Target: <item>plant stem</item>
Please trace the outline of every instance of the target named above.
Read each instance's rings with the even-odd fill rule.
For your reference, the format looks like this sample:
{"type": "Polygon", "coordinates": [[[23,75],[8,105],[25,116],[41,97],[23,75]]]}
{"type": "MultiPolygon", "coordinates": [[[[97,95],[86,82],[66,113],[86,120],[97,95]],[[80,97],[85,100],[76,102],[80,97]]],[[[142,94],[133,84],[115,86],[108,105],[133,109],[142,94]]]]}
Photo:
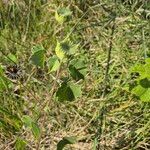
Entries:
{"type": "MultiPolygon", "coordinates": [[[[110,38],[108,51],[107,56],[107,62],[105,75],[104,80],[104,90],[102,94],[102,98],[104,98],[106,96],[109,84],[109,71],[110,67],[111,55],[113,46],[113,42],[114,34],[116,26],[115,19],[116,21],[116,12],[115,14],[114,12],[115,16],[113,20],[113,25],[112,25],[110,38]]],[[[100,109],[98,120],[98,129],[96,135],[96,141],[98,142],[96,146],[96,150],[100,150],[101,146],[100,143],[101,137],[103,130],[103,128],[105,124],[106,108],[106,102],[103,102],[103,103],[100,109]]]]}
{"type": "MultiPolygon", "coordinates": [[[[53,87],[50,92],[49,99],[44,106],[42,106],[41,110],[44,110],[46,108],[44,107],[48,107],[52,101],[53,95],[54,95],[57,83],[57,80],[59,77],[61,66],[57,71],[56,75],[56,79],[54,80],[53,84],[52,88],[53,87]]],[[[40,150],[40,143],[42,138],[42,134],[43,134],[41,130],[41,134],[37,142],[36,150],[40,150]]],[[[43,122],[42,120],[41,126],[44,127],[45,127],[46,121],[47,113],[44,111],[43,122]]]]}

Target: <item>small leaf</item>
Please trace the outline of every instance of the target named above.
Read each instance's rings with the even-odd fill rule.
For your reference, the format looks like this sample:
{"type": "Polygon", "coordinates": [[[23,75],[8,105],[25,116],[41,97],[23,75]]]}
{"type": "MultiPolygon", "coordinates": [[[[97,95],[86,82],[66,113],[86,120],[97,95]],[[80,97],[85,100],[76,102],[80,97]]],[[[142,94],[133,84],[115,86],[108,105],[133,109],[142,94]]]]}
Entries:
{"type": "Polygon", "coordinates": [[[59,69],[60,65],[60,63],[57,57],[56,56],[52,56],[54,57],[49,58],[48,62],[47,65],[48,63],[49,72],[57,71],[59,69]]]}
{"type": "Polygon", "coordinates": [[[70,82],[69,85],[69,86],[71,89],[75,98],[81,97],[82,93],[81,88],[81,86],[70,82]]]}
{"type": "Polygon", "coordinates": [[[33,53],[37,52],[41,50],[42,52],[42,50],[45,51],[44,47],[41,45],[35,45],[37,46],[33,46],[32,50],[32,54],[33,53]]]}
{"type": "Polygon", "coordinates": [[[62,102],[65,101],[72,101],[81,96],[82,95],[81,86],[70,82],[66,83],[68,82],[63,82],[65,83],[62,83],[61,87],[57,90],[56,95],[57,98],[58,96],[58,100],[62,102]]]}
{"type": "Polygon", "coordinates": [[[33,127],[31,129],[33,134],[36,139],[38,139],[40,136],[41,132],[39,127],[36,123],[32,122],[31,126],[33,127]]]}
{"type": "Polygon", "coordinates": [[[132,89],[132,93],[139,97],[143,94],[145,93],[146,89],[144,88],[140,85],[136,86],[136,87],[132,89]]]}
{"type": "Polygon", "coordinates": [[[75,144],[77,142],[77,138],[73,136],[71,137],[65,137],[60,141],[59,142],[57,145],[57,150],[63,150],[66,145],[69,144],[75,144]]]}
{"type": "Polygon", "coordinates": [[[65,101],[73,101],[75,97],[74,96],[72,91],[66,82],[65,82],[63,83],[62,83],[61,87],[59,87],[56,93],[56,97],[58,97],[58,101],[62,102],[65,101]]]}
{"type": "Polygon", "coordinates": [[[78,47],[78,44],[74,44],[70,41],[69,40],[65,40],[60,42],[58,40],[57,42],[57,46],[56,44],[55,52],[58,58],[61,60],[67,55],[71,55],[75,54],[76,51],[78,47]]]}
{"type": "Polygon", "coordinates": [[[131,72],[136,72],[140,74],[141,75],[145,74],[145,70],[143,66],[144,65],[138,64],[135,65],[135,66],[131,68],[131,72]]]}
{"type": "Polygon", "coordinates": [[[145,72],[145,76],[146,78],[150,78],[150,64],[145,64],[144,66],[145,72]]]}
{"type": "Polygon", "coordinates": [[[150,81],[146,78],[141,80],[140,80],[138,85],[137,86],[133,88],[131,92],[137,96],[144,102],[150,102],[150,81]]]}
{"type": "Polygon", "coordinates": [[[55,13],[55,18],[58,23],[63,24],[65,21],[65,17],[58,14],[57,10],[55,13]]]}
{"type": "Polygon", "coordinates": [[[38,45],[38,46],[33,47],[32,52],[33,50],[33,53],[31,57],[31,60],[33,63],[35,65],[42,68],[44,67],[45,57],[45,51],[43,47],[38,45]]]}
{"type": "Polygon", "coordinates": [[[140,74],[140,75],[139,79],[150,78],[150,60],[148,57],[145,61],[145,64],[137,64],[133,67],[131,68],[131,72],[136,72],[140,74]]]}
{"type": "Polygon", "coordinates": [[[70,75],[71,75],[73,79],[77,80],[77,81],[81,79],[84,79],[84,75],[81,73],[80,73],[78,69],[77,69],[72,65],[69,66],[70,75]]]}
{"type": "Polygon", "coordinates": [[[75,59],[71,61],[69,66],[69,70],[70,74],[71,75],[73,79],[77,80],[77,81],[81,79],[84,79],[87,71],[86,66],[83,59],[76,59],[75,61],[75,59]]]}
{"type": "Polygon", "coordinates": [[[40,133],[40,129],[38,125],[36,125],[38,124],[34,122],[30,116],[26,115],[25,114],[22,118],[22,120],[25,126],[31,130],[35,138],[38,139],[40,135],[41,131],[40,133]]]}
{"type": "Polygon", "coordinates": [[[58,58],[61,60],[65,57],[65,50],[63,48],[61,43],[57,41],[57,46],[56,44],[55,52],[58,58]]]}
{"type": "Polygon", "coordinates": [[[32,127],[32,123],[33,121],[31,117],[27,115],[24,115],[22,118],[22,120],[25,126],[31,128],[32,127]]]}
{"type": "Polygon", "coordinates": [[[15,143],[15,149],[18,150],[25,150],[27,144],[26,141],[20,138],[17,138],[16,142],[15,143]]]}
{"type": "Polygon", "coordinates": [[[150,79],[146,78],[141,80],[140,79],[139,84],[144,88],[150,88],[150,79]]]}
{"type": "Polygon", "coordinates": [[[134,72],[139,73],[139,75],[136,79],[136,82],[133,83],[137,83],[130,86],[131,92],[137,96],[142,100],[140,101],[146,102],[150,102],[150,58],[148,58],[145,60],[145,64],[138,64],[133,67],[131,71],[134,72]]]}
{"type": "Polygon", "coordinates": [[[144,92],[146,93],[143,93],[140,97],[141,101],[146,102],[150,102],[150,88],[149,88],[144,92]]]}
{"type": "Polygon", "coordinates": [[[59,23],[61,24],[64,23],[64,22],[69,20],[72,13],[69,8],[62,7],[62,8],[57,9],[55,13],[55,18],[58,22],[59,23]]]}
{"type": "Polygon", "coordinates": [[[79,44],[73,44],[70,40],[69,42],[70,48],[68,54],[72,55],[75,54],[79,46],[79,44]]]}

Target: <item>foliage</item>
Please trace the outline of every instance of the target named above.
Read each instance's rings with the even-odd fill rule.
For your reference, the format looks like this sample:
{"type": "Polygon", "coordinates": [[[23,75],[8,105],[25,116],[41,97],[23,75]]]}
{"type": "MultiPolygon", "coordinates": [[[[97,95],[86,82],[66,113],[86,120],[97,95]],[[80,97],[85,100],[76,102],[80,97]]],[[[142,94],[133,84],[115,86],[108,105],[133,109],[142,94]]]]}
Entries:
{"type": "Polygon", "coordinates": [[[150,58],[148,58],[145,60],[145,64],[137,64],[133,67],[131,71],[134,73],[138,73],[139,75],[136,79],[136,84],[132,90],[131,91],[132,93],[136,95],[144,102],[150,102],[150,58]]]}
{"type": "Polygon", "coordinates": [[[74,84],[74,83],[69,82],[66,82],[62,83],[61,87],[59,87],[57,93],[56,91],[56,96],[57,96],[59,101],[63,102],[64,101],[72,101],[77,98],[80,97],[81,97],[82,93],[81,90],[81,86],[79,85],[74,84]]]}
{"type": "Polygon", "coordinates": [[[72,13],[69,8],[61,7],[57,9],[55,13],[55,19],[61,24],[68,20],[70,19],[68,18],[70,18],[72,13]]]}
{"type": "Polygon", "coordinates": [[[45,58],[44,53],[45,55],[45,51],[43,47],[39,45],[37,45],[33,47],[32,52],[33,53],[31,57],[31,62],[32,60],[33,64],[42,68],[44,67],[45,58]]]}
{"type": "Polygon", "coordinates": [[[30,116],[24,115],[22,118],[22,120],[25,126],[26,127],[30,129],[31,129],[32,132],[35,138],[38,139],[40,136],[40,132],[41,134],[40,129],[37,123],[35,121],[34,122],[30,116]]]}
{"type": "Polygon", "coordinates": [[[150,50],[149,13],[150,5],[148,0],[125,0],[117,1],[107,0],[101,1],[79,0],[62,1],[50,0],[41,0],[35,1],[29,0],[18,0],[14,1],[2,0],[0,3],[0,144],[0,149],[38,149],[77,149],[79,148],[88,150],[97,149],[97,145],[101,144],[101,149],[149,149],[149,139],[150,135],[149,122],[150,115],[149,110],[150,66],[150,50]],[[8,74],[8,69],[11,70],[10,75],[18,74],[14,66],[18,66],[21,78],[12,79],[8,74]],[[108,92],[104,95],[104,90],[108,84],[108,92]],[[124,87],[132,83],[128,91],[124,87]],[[109,56],[108,52],[111,48],[112,50],[109,56]],[[106,77],[106,71],[108,71],[108,76],[106,77]],[[110,62],[107,61],[110,56],[110,62]],[[144,57],[145,63],[142,62],[144,57]],[[132,71],[129,70],[133,66],[132,71]]]}
{"type": "Polygon", "coordinates": [[[60,62],[57,57],[58,56],[52,56],[54,57],[50,57],[48,60],[47,66],[48,65],[49,72],[57,71],[58,70],[60,66],[60,62]]]}
{"type": "Polygon", "coordinates": [[[27,144],[23,139],[19,138],[16,139],[15,148],[17,150],[25,150],[26,144],[27,144]]]}
{"type": "Polygon", "coordinates": [[[65,137],[60,141],[59,142],[57,145],[57,150],[63,150],[66,145],[69,144],[75,144],[77,141],[76,137],[65,137]]]}

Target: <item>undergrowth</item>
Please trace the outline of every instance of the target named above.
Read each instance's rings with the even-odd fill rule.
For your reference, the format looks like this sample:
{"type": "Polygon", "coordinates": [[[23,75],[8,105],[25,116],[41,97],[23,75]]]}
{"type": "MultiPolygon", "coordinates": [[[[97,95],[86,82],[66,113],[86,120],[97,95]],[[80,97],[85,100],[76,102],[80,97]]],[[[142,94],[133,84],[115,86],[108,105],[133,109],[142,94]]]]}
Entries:
{"type": "Polygon", "coordinates": [[[83,0],[79,1],[73,0],[68,1],[48,0],[1,0],[0,3],[0,149],[5,150],[10,150],[14,149],[18,150],[31,149],[41,150],[48,149],[52,150],[56,149],[77,150],[146,150],[150,149],[150,111],[149,113],[150,105],[150,46],[150,4],[149,0],[110,0],[96,1],[83,0]]]}

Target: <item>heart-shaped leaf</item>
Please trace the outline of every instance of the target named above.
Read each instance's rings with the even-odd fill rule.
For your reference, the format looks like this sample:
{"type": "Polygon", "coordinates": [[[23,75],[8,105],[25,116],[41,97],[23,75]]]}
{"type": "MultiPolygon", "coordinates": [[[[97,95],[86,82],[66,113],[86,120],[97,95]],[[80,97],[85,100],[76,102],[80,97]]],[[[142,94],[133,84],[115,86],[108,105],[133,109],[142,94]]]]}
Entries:
{"type": "Polygon", "coordinates": [[[54,56],[50,58],[49,59],[47,63],[49,70],[49,72],[57,71],[59,68],[60,67],[60,63],[57,57],[58,56],[54,56]]]}
{"type": "Polygon", "coordinates": [[[57,98],[58,96],[58,100],[62,102],[65,101],[72,101],[81,96],[82,95],[81,86],[70,82],[66,83],[68,82],[63,82],[65,83],[62,83],[61,87],[57,90],[56,95],[57,98]]]}
{"type": "Polygon", "coordinates": [[[38,67],[44,68],[42,67],[44,67],[45,57],[45,50],[42,46],[38,45],[34,47],[33,47],[32,51],[33,53],[31,57],[31,59],[32,63],[38,67]]]}
{"type": "Polygon", "coordinates": [[[81,97],[82,93],[81,88],[81,86],[73,83],[71,82],[69,83],[68,83],[70,88],[71,88],[72,91],[75,98],[81,97]]]}
{"type": "Polygon", "coordinates": [[[57,145],[57,150],[63,150],[66,145],[69,144],[75,144],[77,142],[77,138],[73,136],[71,137],[65,137],[60,141],[59,142],[57,145]]]}
{"type": "Polygon", "coordinates": [[[73,79],[77,80],[77,81],[81,79],[84,79],[87,71],[86,66],[83,59],[76,59],[78,60],[73,60],[70,62],[69,69],[70,75],[71,75],[73,79]]]}
{"type": "Polygon", "coordinates": [[[66,82],[62,83],[61,87],[59,87],[56,93],[56,97],[58,97],[58,101],[62,101],[60,102],[67,101],[73,101],[75,97],[74,96],[72,91],[66,82]]]}

